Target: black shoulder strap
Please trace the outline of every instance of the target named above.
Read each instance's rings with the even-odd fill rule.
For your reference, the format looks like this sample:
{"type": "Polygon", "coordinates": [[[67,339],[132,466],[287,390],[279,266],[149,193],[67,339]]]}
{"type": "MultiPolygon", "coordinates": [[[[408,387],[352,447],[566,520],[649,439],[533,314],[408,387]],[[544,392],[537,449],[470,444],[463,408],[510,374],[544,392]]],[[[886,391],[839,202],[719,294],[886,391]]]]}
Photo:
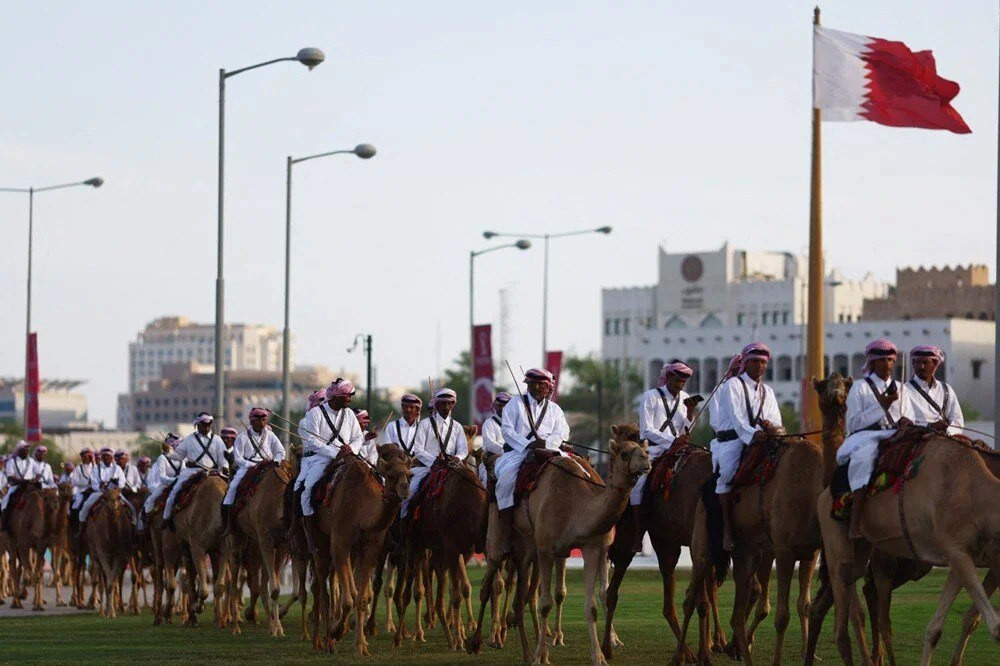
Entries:
{"type": "Polygon", "coordinates": [[[168,464],[176,475],[178,474],[181,468],[181,461],[173,461],[169,456],[165,455],[164,456],[168,464]]]}
{"type": "Polygon", "coordinates": [[[498,416],[494,415],[491,417],[493,421],[495,421],[498,426],[502,426],[502,419],[498,416]]]}
{"type": "Polygon", "coordinates": [[[412,428],[413,432],[409,444],[407,444],[401,430],[401,424],[402,418],[396,420],[396,428],[400,446],[408,455],[412,455],[414,445],[417,431],[418,424],[416,422],[412,428]]]}
{"type": "Polygon", "coordinates": [[[679,406],[680,400],[680,393],[677,394],[672,408],[669,408],[665,390],[664,392],[662,388],[658,387],[656,389],[660,396],[666,416],[666,420],[660,426],[658,431],[662,432],[669,427],[672,435],[677,436],[676,428],[673,423],[673,419],[679,406]]]}
{"type": "Polygon", "coordinates": [[[760,390],[760,385],[758,382],[758,392],[760,393],[758,410],[756,415],[753,414],[749,391],[748,387],[742,377],[739,377],[744,393],[746,410],[751,427],[756,427],[761,418],[764,404],[764,396],[760,390]]]}
{"type": "MultiPolygon", "coordinates": [[[[535,440],[541,440],[541,439],[537,432],[536,423],[532,415],[528,396],[526,394],[522,396],[525,410],[531,432],[531,434],[535,440]]],[[[544,419],[549,405],[549,400],[546,398],[543,403],[541,411],[538,417],[537,423],[541,423],[544,419]]]]}
{"type": "Polygon", "coordinates": [[[335,440],[339,440],[342,445],[346,445],[340,434],[340,428],[343,424],[344,417],[343,408],[341,411],[339,422],[336,426],[328,413],[328,411],[324,405],[320,405],[319,407],[332,433],[331,437],[328,439],[327,444],[332,444],[335,440]]]}
{"type": "MultiPolygon", "coordinates": [[[[894,428],[896,424],[895,420],[890,413],[888,408],[887,408],[878,400],[883,394],[879,392],[874,383],[868,375],[864,379],[874,394],[879,405],[882,409],[890,426],[894,428]]],[[[894,385],[895,380],[891,380],[892,382],[890,386],[894,385]]],[[[888,386],[886,390],[888,393],[888,386]]]]}
{"type": "Polygon", "coordinates": [[[935,400],[918,384],[914,378],[911,377],[910,384],[933,408],[945,422],[949,422],[947,415],[949,400],[949,392],[947,384],[940,382],[942,386],[944,393],[943,405],[939,406],[935,400]]]}
{"type": "Polygon", "coordinates": [[[455,422],[453,417],[451,420],[444,439],[443,441],[441,437],[433,413],[430,417],[432,427],[436,438],[439,444],[439,449],[442,456],[447,456],[446,452],[447,446],[450,441],[453,428],[455,422]]]}
{"type": "MultiPolygon", "coordinates": [[[[247,429],[246,433],[249,441],[255,453],[257,458],[264,459],[265,457],[260,447],[257,443],[253,436],[251,429],[247,429]]],[[[265,428],[262,436],[266,437],[267,432],[265,428]]]]}

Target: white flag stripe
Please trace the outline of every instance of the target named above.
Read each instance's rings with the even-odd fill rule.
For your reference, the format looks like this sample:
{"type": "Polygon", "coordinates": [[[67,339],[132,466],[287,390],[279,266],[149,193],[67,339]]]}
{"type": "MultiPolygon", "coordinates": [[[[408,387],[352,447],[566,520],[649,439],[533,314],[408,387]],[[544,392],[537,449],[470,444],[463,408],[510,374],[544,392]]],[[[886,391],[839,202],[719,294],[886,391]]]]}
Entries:
{"type": "Polygon", "coordinates": [[[813,107],[822,110],[822,121],[850,121],[863,120],[861,115],[868,91],[867,66],[861,56],[869,51],[870,37],[828,29],[821,26],[814,26],[813,107]]]}

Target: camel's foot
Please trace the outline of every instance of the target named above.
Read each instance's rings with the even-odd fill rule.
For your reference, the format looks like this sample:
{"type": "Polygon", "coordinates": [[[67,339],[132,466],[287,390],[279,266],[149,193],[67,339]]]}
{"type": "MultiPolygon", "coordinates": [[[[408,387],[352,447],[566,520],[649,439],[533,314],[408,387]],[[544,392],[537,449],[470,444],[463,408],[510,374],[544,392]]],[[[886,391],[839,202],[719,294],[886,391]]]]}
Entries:
{"type": "Polygon", "coordinates": [[[19,598],[14,597],[11,604],[11,609],[19,609],[23,608],[23,607],[19,598]]]}
{"type": "Polygon", "coordinates": [[[65,602],[61,601],[57,601],[56,606],[57,607],[67,607],[67,605],[65,602]]]}
{"type": "Polygon", "coordinates": [[[153,625],[155,626],[159,626],[163,624],[163,620],[162,616],[158,615],[155,615],[153,621],[153,625]]]}
{"type": "Polygon", "coordinates": [[[420,643],[427,643],[424,631],[422,628],[418,628],[416,632],[414,633],[413,638],[414,641],[420,643]]]}
{"type": "Polygon", "coordinates": [[[561,629],[557,629],[552,638],[552,646],[565,646],[564,633],[561,629]]]}
{"type": "Polygon", "coordinates": [[[255,608],[247,608],[244,613],[244,617],[246,621],[250,624],[256,626],[258,623],[258,619],[257,614],[255,608]]]}
{"type": "Polygon", "coordinates": [[[482,643],[481,636],[477,634],[473,634],[467,638],[464,643],[464,648],[468,654],[478,654],[480,651],[482,643]]]}
{"type": "Polygon", "coordinates": [[[723,648],[723,652],[733,661],[742,661],[742,654],[738,642],[734,640],[728,644],[723,648]]]}
{"type": "Polygon", "coordinates": [[[360,643],[356,645],[357,653],[359,657],[368,657],[372,656],[368,648],[368,643],[360,643]]]}
{"type": "Polygon", "coordinates": [[[239,622],[233,622],[232,635],[239,636],[243,633],[239,622]]]}
{"type": "Polygon", "coordinates": [[[32,609],[35,612],[40,612],[45,610],[44,606],[40,604],[35,604],[32,609]]]}
{"type": "Polygon", "coordinates": [[[613,647],[608,640],[602,641],[601,649],[604,656],[607,660],[613,659],[613,647]]]}
{"type": "Polygon", "coordinates": [[[396,630],[396,626],[391,620],[387,620],[386,624],[385,629],[386,634],[393,634],[396,630]]]}

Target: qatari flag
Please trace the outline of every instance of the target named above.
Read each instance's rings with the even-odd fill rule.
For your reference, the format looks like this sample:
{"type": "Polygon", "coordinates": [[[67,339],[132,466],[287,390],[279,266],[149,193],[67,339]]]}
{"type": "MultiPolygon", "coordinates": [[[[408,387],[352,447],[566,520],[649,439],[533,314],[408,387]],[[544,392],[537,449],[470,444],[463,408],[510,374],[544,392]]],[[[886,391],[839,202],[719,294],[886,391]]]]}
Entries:
{"type": "Polygon", "coordinates": [[[932,51],[913,52],[903,43],[827,29],[817,25],[814,29],[814,108],[821,110],[823,121],[846,121],[867,120],[888,126],[940,129],[962,134],[972,132],[962,117],[950,104],[960,91],[958,84],[938,76],[932,51]]]}

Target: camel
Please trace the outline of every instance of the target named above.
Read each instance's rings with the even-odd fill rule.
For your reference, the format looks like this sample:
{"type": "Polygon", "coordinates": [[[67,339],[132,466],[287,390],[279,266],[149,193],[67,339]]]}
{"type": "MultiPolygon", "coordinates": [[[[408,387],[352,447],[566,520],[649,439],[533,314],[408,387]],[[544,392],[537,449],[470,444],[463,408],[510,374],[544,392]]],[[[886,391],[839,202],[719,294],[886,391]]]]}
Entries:
{"type": "MultiPolygon", "coordinates": [[[[901,482],[897,492],[882,492],[865,499],[861,519],[862,541],[852,543],[848,537],[848,527],[831,517],[832,496],[828,489],[820,494],[817,507],[823,538],[829,594],[821,592],[813,609],[806,663],[811,663],[822,621],[831,604],[835,604],[835,636],[841,658],[848,664],[854,663],[847,621],[859,612],[859,602],[854,583],[862,575],[874,548],[894,557],[915,559],[930,564],[949,567],[949,575],[941,594],[938,609],[926,628],[922,663],[928,663],[940,637],[945,615],[962,587],[968,591],[994,640],[1000,639],[1000,618],[990,604],[988,592],[976,575],[976,566],[989,568],[988,586],[993,587],[1000,568],[1000,518],[994,508],[1000,497],[1000,482],[974,446],[946,436],[931,435],[923,450],[923,460],[916,475],[901,482]]],[[[862,657],[867,663],[871,658],[863,632],[856,632],[862,657]]]]}
{"type": "Polygon", "coordinates": [[[314,604],[319,610],[315,617],[313,643],[315,649],[332,650],[333,646],[346,632],[351,610],[355,613],[355,648],[359,656],[370,656],[364,629],[372,594],[371,576],[388,528],[398,513],[401,503],[409,494],[410,462],[408,457],[395,445],[379,445],[376,470],[358,456],[348,456],[341,462],[326,488],[327,498],[316,511],[319,550],[313,558],[317,584],[314,604]],[[375,477],[374,470],[384,478],[384,487],[375,477]]]}
{"type": "MultiPolygon", "coordinates": [[[[780,663],[785,632],[790,619],[789,605],[790,589],[796,563],[798,563],[799,595],[797,607],[803,638],[809,634],[810,585],[821,541],[815,498],[829,483],[835,469],[835,451],[843,440],[846,397],[852,382],[836,373],[825,379],[813,381],[823,417],[822,445],[797,437],[782,436],[783,450],[772,479],[762,486],[758,483],[738,488],[739,499],[733,507],[733,530],[736,547],[732,553],[732,570],[736,594],[731,622],[733,637],[742,661],[752,664],[747,618],[752,599],[754,572],[761,572],[762,564],[773,558],[776,564],[778,599],[775,617],[776,636],[773,663],[780,663]]],[[[684,640],[694,607],[703,597],[703,586],[712,564],[726,559],[719,545],[709,546],[708,511],[703,501],[698,508],[697,526],[692,539],[692,576],[684,604],[685,616],[674,661],[679,664],[684,658],[684,640]]],[[[708,663],[707,629],[699,631],[698,663],[708,663]]]]}
{"type": "MultiPolygon", "coordinates": [[[[287,459],[279,463],[261,463],[269,466],[262,474],[255,491],[240,511],[233,516],[235,529],[232,568],[235,572],[237,562],[241,559],[238,555],[247,547],[249,539],[258,556],[262,586],[251,585],[252,589],[267,587],[267,594],[261,597],[268,616],[270,636],[284,636],[284,631],[279,617],[280,573],[281,558],[279,548],[285,535],[283,499],[288,485],[295,472],[293,460],[287,459]]],[[[234,633],[239,633],[239,616],[234,609],[230,612],[233,618],[234,633]]],[[[230,594],[232,602],[236,602],[242,595],[230,594]]],[[[234,575],[230,579],[233,585],[237,585],[238,577],[234,575]]],[[[258,572],[248,569],[248,579],[258,572]]],[[[250,608],[255,608],[252,598],[250,608]]]]}
{"type": "Polygon", "coordinates": [[[73,487],[71,483],[65,482],[58,485],[57,494],[59,499],[58,503],[50,504],[52,511],[47,517],[49,527],[49,547],[51,555],[51,584],[55,589],[57,607],[63,607],[67,605],[63,597],[63,589],[64,580],[72,583],[72,559],[69,555],[68,536],[68,508],[72,500],[73,492],[73,487]]]}
{"type": "MultiPolygon", "coordinates": [[[[151,559],[151,544],[148,532],[141,536],[137,535],[128,558],[128,567],[131,577],[131,592],[129,606],[129,612],[133,615],[140,615],[141,611],[139,603],[140,591],[144,601],[144,605],[148,606],[144,575],[144,568],[151,559]]],[[[137,493],[127,489],[122,492],[123,499],[129,503],[133,515],[138,516],[151,491],[143,486],[137,493]]]]}
{"type": "Polygon", "coordinates": [[[58,498],[55,490],[43,491],[36,482],[28,482],[18,498],[12,499],[7,510],[10,514],[7,522],[12,548],[14,593],[11,608],[16,609],[22,608],[22,600],[27,597],[29,587],[34,587],[33,611],[43,611],[42,584],[44,565],[44,555],[48,545],[50,525],[49,517],[54,514],[58,506],[58,498]]]}
{"type": "MultiPolygon", "coordinates": [[[[675,586],[674,572],[683,546],[691,546],[696,509],[701,498],[701,489],[713,474],[710,452],[693,447],[672,485],[668,502],[658,495],[650,503],[645,521],[651,542],[656,553],[663,584],[663,615],[676,638],[680,640],[680,627],[673,601],[675,586]]],[[[633,558],[631,512],[627,511],[623,514],[625,520],[618,527],[609,555],[614,568],[606,594],[606,621],[602,650],[606,658],[612,659],[614,646],[622,645],[614,631],[613,620],[619,597],[619,588],[633,558]]],[[[708,585],[708,598],[714,614],[716,630],[714,644],[721,647],[725,645],[725,636],[718,621],[717,587],[712,579],[708,585]]],[[[626,424],[618,427],[614,437],[619,441],[637,440],[639,433],[637,424],[626,424]]],[[[693,659],[689,649],[685,649],[685,657],[693,659]]]]}
{"type": "Polygon", "coordinates": [[[151,574],[153,585],[153,625],[158,626],[164,623],[171,624],[174,610],[174,602],[178,587],[177,577],[181,556],[180,545],[175,534],[164,525],[161,510],[157,510],[146,517],[151,545],[153,560],[151,574]]]}
{"type": "MultiPolygon", "coordinates": [[[[437,576],[437,589],[434,599],[434,610],[443,630],[448,648],[455,650],[461,650],[465,630],[460,611],[464,599],[471,607],[471,588],[465,568],[465,561],[477,548],[482,551],[488,507],[488,497],[475,468],[464,462],[450,465],[438,497],[425,497],[419,508],[420,518],[411,523],[411,533],[407,535],[406,555],[401,567],[402,579],[396,596],[397,610],[400,621],[393,644],[398,647],[402,642],[405,624],[404,620],[411,589],[415,584],[419,594],[423,587],[430,588],[431,577],[424,577],[424,560],[429,555],[430,570],[437,576]],[[450,611],[445,612],[443,600],[444,586],[449,577],[451,582],[450,595],[450,611]]],[[[425,484],[430,483],[436,473],[437,464],[425,484]]],[[[476,426],[467,426],[467,436],[476,426]]]]}
{"type": "MultiPolygon", "coordinates": [[[[598,575],[603,580],[607,572],[607,552],[612,540],[610,532],[627,506],[630,491],[640,475],[649,471],[649,460],[644,443],[611,439],[609,443],[610,459],[610,481],[606,484],[592,479],[586,470],[571,458],[555,457],[543,468],[532,492],[517,505],[515,512],[515,534],[512,558],[516,565],[518,581],[513,604],[513,623],[518,627],[524,662],[548,663],[547,627],[549,614],[553,606],[552,575],[556,560],[567,555],[572,548],[581,548],[584,559],[585,615],[589,630],[592,664],[607,664],[598,639],[596,623],[597,613],[595,591],[598,575]],[[524,608],[530,580],[529,569],[534,563],[540,574],[541,618],[536,649],[532,652],[524,626],[524,608]]],[[[479,651],[486,604],[490,598],[498,563],[502,561],[498,546],[498,522],[491,519],[487,544],[488,562],[482,585],[476,632],[466,642],[466,648],[470,653],[479,651]]],[[[618,433],[615,425],[611,433],[618,433]]]]}
{"type": "Polygon", "coordinates": [[[97,564],[99,587],[102,592],[102,597],[100,614],[105,617],[115,618],[121,596],[120,582],[133,547],[133,530],[130,515],[118,488],[110,487],[104,490],[102,499],[95,504],[88,518],[86,526],[86,536],[91,555],[97,564]]]}
{"type": "Polygon", "coordinates": [[[172,516],[176,529],[176,535],[187,574],[188,610],[184,626],[197,627],[197,614],[203,610],[208,594],[208,579],[206,563],[206,555],[210,559],[213,573],[213,606],[215,625],[222,628],[228,620],[223,596],[228,554],[221,513],[221,504],[227,489],[225,478],[217,474],[209,472],[191,491],[193,495],[188,506],[172,516]]]}

